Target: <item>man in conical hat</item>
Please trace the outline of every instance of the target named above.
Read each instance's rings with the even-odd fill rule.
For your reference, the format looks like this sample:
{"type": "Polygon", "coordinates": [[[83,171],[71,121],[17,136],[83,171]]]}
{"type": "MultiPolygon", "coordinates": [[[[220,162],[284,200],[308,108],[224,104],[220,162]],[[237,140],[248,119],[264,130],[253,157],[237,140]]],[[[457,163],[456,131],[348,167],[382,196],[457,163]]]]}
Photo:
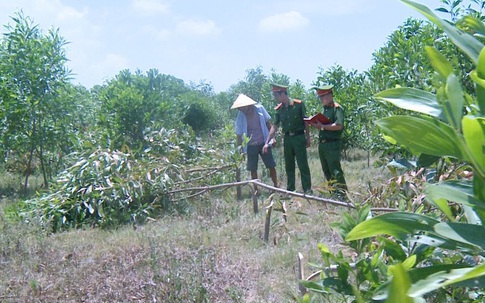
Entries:
{"type": "Polygon", "coordinates": [[[270,121],[270,116],[263,106],[244,94],[240,94],[231,107],[231,109],[238,109],[238,113],[235,122],[235,131],[237,138],[238,147],[242,145],[242,140],[244,134],[249,138],[249,142],[243,147],[243,151],[247,154],[247,170],[250,171],[252,179],[258,179],[258,175],[257,171],[259,158],[260,156],[264,164],[269,171],[274,187],[278,187],[276,169],[276,164],[272,154],[271,147],[263,152],[263,148],[268,137],[272,125],[270,121]]]}

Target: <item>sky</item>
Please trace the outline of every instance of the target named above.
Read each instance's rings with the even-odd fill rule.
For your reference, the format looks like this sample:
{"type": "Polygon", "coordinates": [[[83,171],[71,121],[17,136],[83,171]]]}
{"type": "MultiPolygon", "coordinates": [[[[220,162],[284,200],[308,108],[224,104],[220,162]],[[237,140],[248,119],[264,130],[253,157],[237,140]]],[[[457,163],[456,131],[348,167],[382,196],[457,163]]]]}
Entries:
{"type": "MultiPolygon", "coordinates": [[[[14,24],[12,17],[21,10],[46,35],[50,29],[58,29],[61,36],[69,43],[65,47],[68,61],[67,66],[72,71],[73,83],[82,85],[89,89],[93,86],[104,84],[123,70],[146,72],[151,69],[182,79],[186,84],[210,83],[216,92],[227,91],[232,85],[244,80],[248,70],[260,67],[267,76],[274,72],[287,75],[292,83],[299,79],[308,88],[316,81],[320,70],[339,65],[348,70],[366,71],[372,64],[372,54],[384,45],[391,34],[410,17],[425,19],[422,15],[399,0],[165,0],[0,0],[0,21],[2,34],[6,32],[5,25],[14,24]]],[[[417,0],[433,10],[441,6],[441,0],[417,0]]]]}

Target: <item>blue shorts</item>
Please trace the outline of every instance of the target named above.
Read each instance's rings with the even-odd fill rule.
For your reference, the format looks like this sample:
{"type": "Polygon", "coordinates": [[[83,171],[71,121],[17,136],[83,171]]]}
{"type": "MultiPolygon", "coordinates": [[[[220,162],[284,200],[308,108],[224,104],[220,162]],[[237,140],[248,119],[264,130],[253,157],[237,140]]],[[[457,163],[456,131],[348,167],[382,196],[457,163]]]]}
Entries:
{"type": "Polygon", "coordinates": [[[247,148],[247,170],[250,171],[256,171],[258,167],[258,160],[260,155],[266,168],[272,168],[276,167],[276,164],[272,154],[271,147],[268,147],[268,149],[267,153],[263,153],[262,149],[263,151],[264,144],[259,144],[261,145],[248,145],[247,148]]]}

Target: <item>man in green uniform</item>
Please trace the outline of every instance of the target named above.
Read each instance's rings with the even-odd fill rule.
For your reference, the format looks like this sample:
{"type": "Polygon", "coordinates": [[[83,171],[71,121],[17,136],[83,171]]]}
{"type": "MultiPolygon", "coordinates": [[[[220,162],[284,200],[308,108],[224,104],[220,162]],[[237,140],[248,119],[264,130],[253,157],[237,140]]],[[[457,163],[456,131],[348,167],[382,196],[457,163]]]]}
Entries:
{"type": "Polygon", "coordinates": [[[311,178],[306,149],[310,146],[309,125],[302,119],[306,117],[306,111],[304,103],[300,100],[289,98],[286,85],[274,84],[272,86],[273,97],[279,102],[276,107],[275,122],[271,128],[263,150],[269,149],[269,142],[274,136],[277,128],[281,125],[284,136],[284,153],[285,167],[287,178],[287,190],[291,191],[295,191],[295,158],[300,171],[302,187],[304,193],[311,194],[311,178]]]}
{"type": "Polygon", "coordinates": [[[325,178],[335,186],[339,198],[345,198],[346,196],[347,187],[340,161],[342,144],[341,138],[344,127],[344,110],[338,103],[333,101],[333,94],[332,90],[333,86],[329,85],[327,85],[320,87],[315,87],[316,93],[323,106],[323,114],[330,119],[330,124],[323,124],[317,121],[309,124],[320,130],[319,135],[319,142],[318,149],[320,161],[325,178]]]}

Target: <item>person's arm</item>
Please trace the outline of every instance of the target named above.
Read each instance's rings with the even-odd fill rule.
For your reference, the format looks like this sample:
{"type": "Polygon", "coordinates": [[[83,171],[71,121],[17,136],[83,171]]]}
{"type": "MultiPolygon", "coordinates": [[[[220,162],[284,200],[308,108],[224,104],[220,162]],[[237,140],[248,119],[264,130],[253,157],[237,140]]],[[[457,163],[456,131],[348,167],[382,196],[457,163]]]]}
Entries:
{"type": "Polygon", "coordinates": [[[316,127],[320,130],[325,131],[338,131],[343,129],[343,125],[334,123],[325,125],[319,122],[318,121],[318,126],[316,127]]]}
{"type": "Polygon", "coordinates": [[[309,146],[310,148],[311,142],[310,134],[309,123],[305,122],[305,131],[306,141],[306,145],[307,149],[309,146]]]}
{"type": "Polygon", "coordinates": [[[237,135],[237,146],[239,147],[240,153],[243,153],[242,142],[242,135],[237,135]]]}
{"type": "MultiPolygon", "coordinates": [[[[310,125],[308,122],[304,121],[305,128],[306,146],[307,148],[310,147],[311,143],[310,133],[309,126],[310,125]]],[[[305,104],[302,101],[301,105],[302,109],[302,118],[306,118],[307,117],[305,104]]]]}
{"type": "Polygon", "coordinates": [[[266,125],[268,129],[268,131],[270,131],[272,126],[272,124],[269,119],[267,122],[266,120],[266,125]]]}
{"type": "Polygon", "coordinates": [[[337,110],[336,115],[337,118],[336,119],[332,124],[321,124],[319,121],[318,129],[324,131],[339,131],[343,129],[344,119],[344,114],[343,110],[339,107],[337,110]]]}
{"type": "Polygon", "coordinates": [[[276,129],[275,125],[271,125],[270,130],[269,128],[269,133],[268,138],[267,138],[264,146],[263,147],[263,153],[266,153],[268,150],[269,146],[269,142],[273,139],[275,135],[276,129]]]}

